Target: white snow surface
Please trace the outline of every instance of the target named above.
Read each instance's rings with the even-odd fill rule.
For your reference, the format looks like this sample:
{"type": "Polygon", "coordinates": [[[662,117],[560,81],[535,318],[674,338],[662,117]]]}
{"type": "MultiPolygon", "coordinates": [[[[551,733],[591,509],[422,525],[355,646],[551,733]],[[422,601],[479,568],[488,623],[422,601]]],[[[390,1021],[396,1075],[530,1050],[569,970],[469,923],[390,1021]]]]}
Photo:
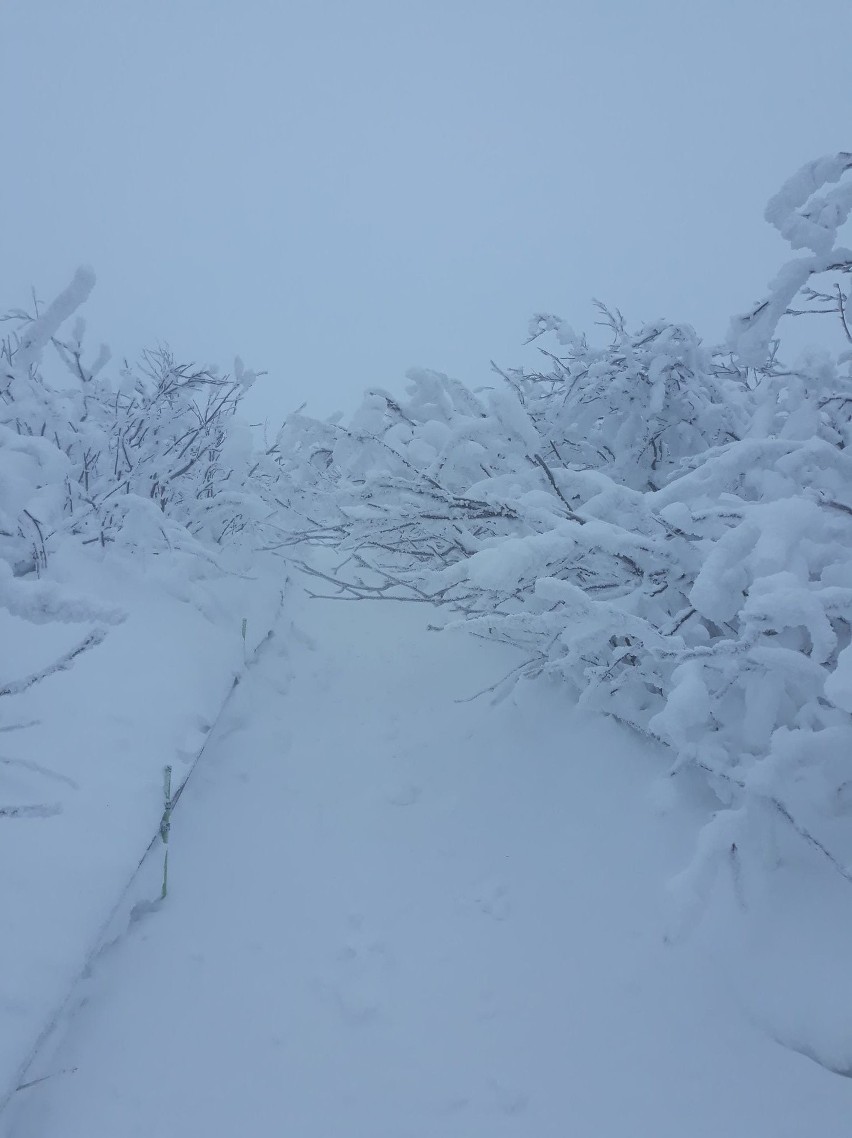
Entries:
{"type": "Polygon", "coordinates": [[[88,593],[71,616],[79,623],[33,623],[0,608],[0,687],[47,668],[81,642],[93,626],[85,622],[86,605],[121,615],[102,641],[61,670],[15,695],[0,724],[0,897],[4,929],[0,941],[0,1110],[22,1075],[23,1065],[63,1004],[100,939],[111,912],[157,829],[163,811],[163,767],[172,764],[175,788],[185,780],[245,661],[274,620],[284,578],[248,579],[235,575],[191,582],[157,567],[155,558],[99,560],[69,546],[50,560],[53,580],[40,580],[32,587],[64,598],[84,580],[88,593]],[[242,641],[241,615],[246,617],[246,643],[242,641]]]}
{"type": "MultiPolygon", "coordinates": [[[[229,700],[173,818],[169,897],[129,920],[130,906],[158,896],[162,851],[155,847],[100,955],[0,1121],[5,1138],[233,1138],[237,1135],[306,1138],[751,1138],[841,1138],[852,1131],[852,1080],[827,1069],[852,1070],[849,885],[806,860],[753,881],[741,878],[735,858],[696,890],[693,908],[678,908],[683,890],[667,885],[691,856],[692,835],[713,808],[694,785],[665,777],[666,758],[624,730],[570,708],[564,688],[524,682],[503,703],[457,702],[507,671],[515,657],[456,632],[427,634],[424,605],[312,602],[295,590],[275,635],[229,700]]],[[[119,819],[98,837],[101,894],[127,872],[119,819]]],[[[61,913],[66,921],[88,903],[80,881],[61,913]]],[[[46,927],[31,925],[34,954],[53,944],[46,927]]],[[[46,829],[32,838],[60,863],[64,846],[49,846],[46,829]]],[[[210,707],[191,689],[184,696],[207,718],[210,707]]]]}

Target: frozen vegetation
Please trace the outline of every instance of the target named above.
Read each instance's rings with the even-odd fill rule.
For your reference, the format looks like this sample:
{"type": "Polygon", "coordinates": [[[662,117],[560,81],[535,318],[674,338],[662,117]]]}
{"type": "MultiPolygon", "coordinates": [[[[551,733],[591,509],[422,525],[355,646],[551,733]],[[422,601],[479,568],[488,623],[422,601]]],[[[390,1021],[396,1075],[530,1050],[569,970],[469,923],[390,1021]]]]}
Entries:
{"type": "Polygon", "coordinates": [[[852,1116],[852,768],[852,252],[840,243],[852,204],[852,154],[808,164],[770,201],[766,216],[797,253],[719,346],[666,319],[633,330],[619,311],[599,305],[600,327],[587,336],[547,312],[530,320],[531,367],[495,370],[494,386],[478,391],[434,371],[410,371],[404,393],[370,389],[349,421],[294,414],[268,439],[241,419],[240,399],[258,376],[237,360],[231,373],[181,364],[159,347],[134,366],[86,349],[80,311],[95,281],[84,269],[52,304],[9,314],[0,360],[0,834],[7,936],[0,942],[0,1119],[10,1135],[288,1133],[310,1136],[678,1135],[844,1136],[852,1116]],[[174,817],[172,891],[160,906],[161,815],[198,770],[174,817]],[[785,358],[784,321],[816,319],[818,348],[785,358]],[[172,801],[163,804],[163,766],[174,767],[172,801]]]}

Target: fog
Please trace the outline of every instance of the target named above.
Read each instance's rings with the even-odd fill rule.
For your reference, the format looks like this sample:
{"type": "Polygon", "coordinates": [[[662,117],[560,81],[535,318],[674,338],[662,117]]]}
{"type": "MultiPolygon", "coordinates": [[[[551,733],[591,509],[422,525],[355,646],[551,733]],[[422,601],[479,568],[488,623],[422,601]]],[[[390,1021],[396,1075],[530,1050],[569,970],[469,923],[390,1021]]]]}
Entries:
{"type": "Polygon", "coordinates": [[[554,311],[581,327],[593,322],[592,296],[620,306],[632,324],[663,315],[693,323],[709,339],[722,335],[729,315],[752,302],[787,252],[761,216],[766,199],[800,163],[850,145],[849,0],[806,5],[790,0],[604,0],[586,4],[540,0],[314,0],[310,3],[278,0],[4,0],[0,5],[0,88],[3,147],[0,307],[26,303],[32,287],[45,300],[66,283],[78,263],[92,264],[100,282],[87,310],[91,337],[130,357],[154,342],[168,342],[181,357],[230,366],[235,353],[270,374],[252,395],[252,412],[275,419],[304,401],[318,414],[351,407],[365,385],[399,386],[409,365],[432,366],[475,384],[489,382],[489,361],[520,363],[528,318],[533,311],[554,311]]]}

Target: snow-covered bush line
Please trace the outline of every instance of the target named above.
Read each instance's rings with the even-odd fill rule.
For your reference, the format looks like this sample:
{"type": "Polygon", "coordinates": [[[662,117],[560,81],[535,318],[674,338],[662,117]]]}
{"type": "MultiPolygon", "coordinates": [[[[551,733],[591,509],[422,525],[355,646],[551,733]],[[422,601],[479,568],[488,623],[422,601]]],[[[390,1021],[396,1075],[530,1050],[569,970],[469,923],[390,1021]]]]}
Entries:
{"type": "Polygon", "coordinates": [[[81,270],[70,287],[41,314],[13,313],[19,327],[3,342],[2,409],[0,421],[5,457],[3,473],[15,494],[4,494],[3,558],[21,575],[45,565],[49,546],[70,537],[89,543],[173,549],[173,539],[196,554],[202,546],[218,546],[270,513],[250,479],[257,466],[250,430],[234,418],[241,393],[256,377],[238,362],[235,377],[221,376],[214,370],[178,364],[166,348],[146,352],[140,367],[121,366],[116,379],[103,377],[110,355],[104,346],[90,366],[83,360],[83,320],[78,320],[69,339],[58,338],[59,327],[86,298],[94,279],[81,270]],[[70,375],[62,386],[46,379],[40,357],[51,344],[70,375]],[[29,485],[39,487],[37,501],[24,500],[29,485]]]}
{"type": "Polygon", "coordinates": [[[836,241],[852,205],[852,155],[811,162],[771,201],[767,215],[793,246],[810,252],[784,267],[764,300],[733,322],[728,344],[708,349],[690,327],[659,321],[630,333],[621,314],[600,308],[609,342],[600,347],[548,314],[534,316],[529,337],[541,349],[541,367],[501,372],[498,387],[476,392],[434,371],[412,371],[406,398],[373,389],[348,426],[294,416],[285,429],[291,474],[303,487],[306,539],[337,547],[345,556],[326,584],[350,597],[411,597],[445,606],[478,634],[521,647],[525,658],[506,685],[523,675],[559,677],[587,704],[671,746],[676,768],[700,769],[726,807],[702,849],[708,858],[755,843],[765,852],[768,817],[799,837],[852,881],[852,832],[843,817],[852,807],[852,333],[847,313],[852,254],[836,241]],[[811,352],[794,365],[783,363],[777,328],[783,315],[834,312],[842,350],[811,352]]]}
{"type": "MultiPolygon", "coordinates": [[[[49,564],[57,553],[90,551],[89,557],[150,555],[169,565],[165,575],[189,588],[193,581],[235,570],[234,550],[248,552],[268,543],[280,513],[278,491],[281,475],[276,444],[258,453],[250,428],[236,416],[241,396],[257,377],[237,360],[233,376],[178,363],[165,347],[147,352],[138,366],[123,365],[111,373],[109,352],[104,345],[89,363],[83,346],[84,322],[78,316],[68,333],[64,329],[92,291],[94,275],[82,268],[65,291],[45,308],[14,311],[5,317],[7,332],[0,345],[0,607],[31,622],[96,622],[103,627],[123,619],[121,610],[86,594],[84,559],[62,584],[50,579],[49,564]]],[[[2,695],[39,677],[9,679],[4,670],[2,695]]],[[[100,642],[100,634],[81,639],[80,652],[100,642]]]]}

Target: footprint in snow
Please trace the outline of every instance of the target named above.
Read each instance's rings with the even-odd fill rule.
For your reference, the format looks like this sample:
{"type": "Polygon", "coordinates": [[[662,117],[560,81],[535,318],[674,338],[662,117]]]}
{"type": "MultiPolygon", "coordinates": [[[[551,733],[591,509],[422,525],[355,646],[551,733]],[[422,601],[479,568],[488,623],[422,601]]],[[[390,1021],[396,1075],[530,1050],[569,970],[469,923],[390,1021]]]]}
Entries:
{"type": "MultiPolygon", "coordinates": [[[[484,1095],[486,1109],[490,1107],[509,1117],[523,1115],[529,1106],[530,1098],[527,1092],[496,1079],[490,1078],[487,1084],[488,1088],[484,1095]]],[[[475,1105],[478,1097],[460,1093],[446,1099],[438,1105],[438,1113],[448,1116],[460,1114],[475,1105]]]]}
{"type": "Polygon", "coordinates": [[[439,1106],[438,1110],[440,1114],[449,1115],[459,1114],[467,1110],[471,1105],[471,1097],[465,1094],[459,1094],[450,1097],[443,1101],[439,1106]]]}
{"type": "Polygon", "coordinates": [[[386,741],[396,741],[400,736],[401,731],[400,726],[400,715],[394,714],[386,721],[384,729],[381,734],[381,738],[386,741]]]}
{"type": "Polygon", "coordinates": [[[362,1025],[376,1018],[383,1005],[390,962],[387,951],[382,942],[369,937],[363,926],[363,919],[359,916],[352,916],[349,922],[349,933],[343,946],[337,955],[336,968],[336,978],[332,986],[335,1001],[344,1021],[354,1025],[362,1025]]]}
{"type": "Polygon", "coordinates": [[[394,791],[388,796],[388,801],[391,805],[403,807],[412,805],[418,802],[421,796],[422,792],[419,786],[412,784],[405,784],[394,791]]]}
{"type": "Polygon", "coordinates": [[[495,879],[488,879],[480,885],[474,899],[475,903],[482,913],[498,921],[505,921],[511,914],[511,902],[507,886],[502,881],[495,879]]]}
{"type": "Polygon", "coordinates": [[[511,1086],[495,1079],[489,1079],[489,1086],[498,1110],[502,1113],[509,1116],[516,1116],[524,1113],[529,1105],[529,1096],[526,1091],[511,1086]]]}

